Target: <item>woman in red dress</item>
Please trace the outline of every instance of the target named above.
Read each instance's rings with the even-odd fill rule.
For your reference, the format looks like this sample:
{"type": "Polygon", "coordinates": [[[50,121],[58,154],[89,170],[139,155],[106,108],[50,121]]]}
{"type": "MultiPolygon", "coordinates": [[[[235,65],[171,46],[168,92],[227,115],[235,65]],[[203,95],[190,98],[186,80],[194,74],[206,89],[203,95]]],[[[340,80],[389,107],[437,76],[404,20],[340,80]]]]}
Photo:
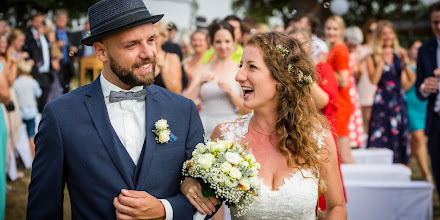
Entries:
{"type": "Polygon", "coordinates": [[[337,136],[337,144],[339,148],[341,161],[343,163],[355,163],[355,161],[351,154],[351,149],[349,141],[349,120],[352,113],[353,109],[349,92],[350,68],[349,65],[349,51],[343,41],[344,32],[345,28],[345,24],[341,16],[333,15],[328,18],[325,24],[325,32],[326,40],[330,48],[330,49],[327,61],[333,68],[335,72],[335,76],[339,85],[336,102],[336,120],[335,127],[337,136]]]}

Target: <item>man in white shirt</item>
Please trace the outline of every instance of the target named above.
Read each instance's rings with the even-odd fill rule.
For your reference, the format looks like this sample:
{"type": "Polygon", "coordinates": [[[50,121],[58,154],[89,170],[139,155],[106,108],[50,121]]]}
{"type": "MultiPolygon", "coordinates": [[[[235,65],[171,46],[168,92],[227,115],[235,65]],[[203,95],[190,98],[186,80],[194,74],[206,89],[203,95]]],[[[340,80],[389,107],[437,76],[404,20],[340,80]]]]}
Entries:
{"type": "Polygon", "coordinates": [[[419,50],[417,62],[417,82],[416,80],[417,96],[422,100],[429,99],[428,103],[425,132],[428,137],[428,150],[429,152],[433,176],[436,184],[436,188],[440,190],[440,163],[438,162],[440,159],[440,97],[439,93],[440,83],[439,79],[440,75],[440,1],[431,6],[430,15],[431,28],[437,38],[427,42],[420,47],[419,50]]]}
{"type": "Polygon", "coordinates": [[[26,38],[25,43],[23,49],[29,53],[30,59],[34,60],[34,65],[32,69],[31,75],[38,81],[42,90],[42,94],[38,101],[38,108],[40,113],[43,111],[44,107],[47,102],[50,91],[50,86],[52,82],[49,72],[50,72],[50,53],[49,44],[43,33],[44,29],[44,15],[40,13],[37,13],[31,17],[31,26],[30,30],[26,34],[26,38]]]}
{"type": "Polygon", "coordinates": [[[203,141],[203,128],[197,109],[192,101],[161,88],[153,85],[156,50],[153,24],[161,19],[163,15],[151,15],[141,0],[122,1],[118,0],[103,0],[89,7],[89,16],[91,35],[81,41],[85,45],[94,45],[96,57],[103,62],[103,73],[91,84],[74,90],[47,104],[40,123],[39,131],[35,139],[36,145],[36,155],[33,163],[32,178],[29,188],[27,219],[61,219],[63,215],[63,192],[67,183],[72,209],[72,219],[191,219],[195,210],[184,195],[179,191],[182,178],[181,170],[184,162],[191,157],[195,145],[203,141]],[[166,130],[158,135],[152,130],[166,130]]]}

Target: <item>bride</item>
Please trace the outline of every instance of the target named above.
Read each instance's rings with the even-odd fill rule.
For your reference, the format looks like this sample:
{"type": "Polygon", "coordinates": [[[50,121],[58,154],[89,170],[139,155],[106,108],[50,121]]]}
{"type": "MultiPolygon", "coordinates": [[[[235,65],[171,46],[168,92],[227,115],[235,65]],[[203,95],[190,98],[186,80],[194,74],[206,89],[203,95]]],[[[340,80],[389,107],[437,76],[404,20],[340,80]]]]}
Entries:
{"type": "MultiPolygon", "coordinates": [[[[327,205],[326,219],[346,219],[346,210],[340,175],[338,167],[336,147],[331,133],[326,122],[316,109],[310,94],[310,90],[315,73],[312,59],[303,49],[298,41],[283,34],[275,32],[254,34],[247,40],[239,70],[236,77],[243,90],[244,106],[255,111],[232,122],[227,122],[217,125],[210,139],[222,139],[235,140],[243,146],[247,142],[256,159],[261,165],[259,175],[263,180],[261,195],[254,201],[252,208],[242,217],[234,217],[235,209],[231,208],[232,219],[301,219],[314,220],[316,216],[315,212],[319,194],[324,193],[327,205]]],[[[197,210],[202,213],[209,214],[214,210],[216,200],[212,198],[204,198],[201,193],[199,184],[196,180],[189,178],[182,183],[181,189],[197,210]]]]}

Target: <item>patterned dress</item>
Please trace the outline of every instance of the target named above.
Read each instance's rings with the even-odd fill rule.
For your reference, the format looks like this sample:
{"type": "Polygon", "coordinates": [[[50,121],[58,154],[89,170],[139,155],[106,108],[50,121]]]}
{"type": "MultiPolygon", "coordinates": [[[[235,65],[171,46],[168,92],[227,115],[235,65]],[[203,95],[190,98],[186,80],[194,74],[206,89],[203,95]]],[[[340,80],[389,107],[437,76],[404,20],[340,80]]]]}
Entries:
{"type": "Polygon", "coordinates": [[[361,107],[359,101],[359,94],[356,86],[356,82],[355,75],[350,73],[349,92],[350,98],[353,105],[354,110],[351,115],[349,121],[349,128],[348,126],[349,132],[350,146],[353,147],[357,148],[363,146],[365,142],[364,131],[364,123],[363,121],[361,107]]]}
{"type": "Polygon", "coordinates": [[[408,128],[408,117],[405,99],[404,98],[404,92],[402,88],[400,79],[403,65],[402,61],[394,54],[393,61],[394,65],[390,66],[386,64],[380,80],[378,86],[374,101],[369,127],[368,142],[368,147],[388,148],[394,151],[394,163],[401,163],[408,164],[410,157],[409,135],[408,128]]]}

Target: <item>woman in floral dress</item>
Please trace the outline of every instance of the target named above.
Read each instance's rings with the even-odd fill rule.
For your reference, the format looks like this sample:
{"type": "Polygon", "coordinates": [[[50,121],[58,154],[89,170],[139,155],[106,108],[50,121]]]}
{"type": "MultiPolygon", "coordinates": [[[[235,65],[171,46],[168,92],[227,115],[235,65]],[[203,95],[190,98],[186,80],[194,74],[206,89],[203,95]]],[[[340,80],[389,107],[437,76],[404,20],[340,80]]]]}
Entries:
{"type": "Polygon", "coordinates": [[[373,105],[371,118],[369,126],[368,143],[368,147],[384,147],[393,150],[394,154],[394,163],[401,163],[408,164],[410,155],[408,125],[408,115],[402,87],[409,83],[409,79],[414,76],[409,65],[409,59],[406,51],[400,47],[391,22],[386,20],[381,20],[378,24],[373,42],[373,55],[367,57],[367,66],[371,82],[378,86],[373,105]]]}

